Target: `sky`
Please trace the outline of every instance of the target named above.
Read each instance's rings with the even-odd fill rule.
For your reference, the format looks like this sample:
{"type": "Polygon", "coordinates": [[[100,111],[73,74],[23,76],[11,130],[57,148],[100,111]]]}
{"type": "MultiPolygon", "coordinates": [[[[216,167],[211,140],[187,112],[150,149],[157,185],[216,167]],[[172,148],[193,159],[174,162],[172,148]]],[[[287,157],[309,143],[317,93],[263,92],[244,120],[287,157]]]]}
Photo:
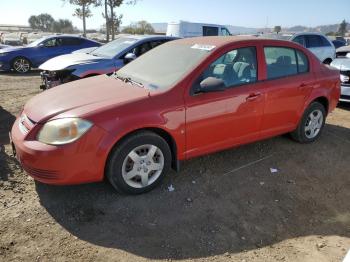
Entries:
{"type": "MultiPolygon", "coordinates": [[[[216,1],[210,0],[139,0],[136,5],[123,5],[115,11],[119,14],[123,14],[123,19],[122,24],[127,25],[133,22],[144,20],[152,23],[157,22],[173,22],[181,20],[196,22],[201,22],[239,26],[260,28],[268,26],[272,27],[279,24],[283,27],[288,27],[296,25],[314,26],[339,23],[344,19],[350,22],[350,0],[220,0],[216,1]]],[[[75,7],[60,0],[0,0],[0,24],[7,24],[28,25],[28,18],[32,15],[37,15],[41,13],[49,13],[56,19],[70,19],[74,25],[81,29],[82,27],[82,21],[72,15],[75,7]]],[[[93,17],[87,19],[87,29],[98,29],[105,23],[102,17],[103,7],[92,8],[93,17]]]]}

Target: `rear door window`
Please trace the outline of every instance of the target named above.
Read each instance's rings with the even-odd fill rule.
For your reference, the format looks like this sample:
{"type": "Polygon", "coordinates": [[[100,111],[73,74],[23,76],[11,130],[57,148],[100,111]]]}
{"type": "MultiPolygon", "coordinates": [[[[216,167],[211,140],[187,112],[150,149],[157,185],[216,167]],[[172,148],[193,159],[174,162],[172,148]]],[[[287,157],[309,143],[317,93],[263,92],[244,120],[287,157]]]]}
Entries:
{"type": "Polygon", "coordinates": [[[306,38],[306,45],[307,43],[306,47],[309,48],[314,48],[321,47],[323,46],[322,39],[320,36],[316,35],[307,35],[306,38]]]}
{"type": "Polygon", "coordinates": [[[296,50],[292,48],[280,47],[265,47],[264,50],[267,69],[267,79],[273,79],[278,78],[295,75],[300,73],[304,73],[309,72],[309,61],[307,57],[302,51],[296,50]]]}
{"type": "Polygon", "coordinates": [[[331,46],[330,42],[323,36],[319,36],[323,47],[327,47],[331,46]]]}
{"type": "Polygon", "coordinates": [[[278,47],[265,47],[264,49],[266,65],[267,65],[267,78],[270,79],[278,78],[297,74],[298,72],[297,64],[296,59],[296,55],[294,49],[290,48],[278,47]]]}
{"type": "Polygon", "coordinates": [[[219,32],[219,28],[217,27],[203,26],[203,36],[218,36],[219,32]]]}
{"type": "Polygon", "coordinates": [[[80,45],[82,41],[81,39],[75,38],[65,37],[67,38],[62,38],[62,45],[65,46],[80,45]]]}
{"type": "Polygon", "coordinates": [[[297,43],[305,47],[306,47],[306,44],[304,36],[301,35],[296,37],[293,39],[293,42],[297,43]]]}

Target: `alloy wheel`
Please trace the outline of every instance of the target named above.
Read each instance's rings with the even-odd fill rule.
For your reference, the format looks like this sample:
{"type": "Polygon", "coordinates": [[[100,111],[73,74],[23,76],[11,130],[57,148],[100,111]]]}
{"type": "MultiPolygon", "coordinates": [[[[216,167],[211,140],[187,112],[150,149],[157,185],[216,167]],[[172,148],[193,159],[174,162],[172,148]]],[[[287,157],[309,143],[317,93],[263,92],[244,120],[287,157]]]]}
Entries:
{"type": "Polygon", "coordinates": [[[312,139],[316,137],[319,133],[320,132],[323,125],[324,117],[321,111],[322,110],[316,109],[310,113],[305,124],[305,134],[308,139],[312,139]]]}
{"type": "Polygon", "coordinates": [[[16,72],[23,73],[24,73],[28,72],[30,68],[30,64],[29,61],[23,58],[18,58],[20,59],[16,59],[13,65],[16,72]]]}
{"type": "Polygon", "coordinates": [[[126,157],[123,162],[122,169],[122,175],[125,182],[130,186],[134,188],[143,188],[148,186],[154,183],[160,176],[163,170],[164,166],[164,157],[163,153],[157,146],[153,145],[142,145],[133,149],[126,157]]]}

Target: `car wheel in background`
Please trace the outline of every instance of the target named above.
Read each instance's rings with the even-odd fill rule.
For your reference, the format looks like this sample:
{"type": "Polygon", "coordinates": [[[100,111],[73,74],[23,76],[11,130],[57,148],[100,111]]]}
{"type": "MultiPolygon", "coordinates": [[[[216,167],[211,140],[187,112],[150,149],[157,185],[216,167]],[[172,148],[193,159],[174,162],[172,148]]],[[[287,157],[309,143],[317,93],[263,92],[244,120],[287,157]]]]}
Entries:
{"type": "Polygon", "coordinates": [[[29,60],[23,57],[18,57],[14,59],[12,63],[12,68],[18,73],[25,73],[29,72],[31,68],[31,64],[29,60]]]}
{"type": "Polygon", "coordinates": [[[292,137],[297,141],[301,143],[309,143],[315,141],[321,134],[325,124],[326,116],[326,109],[321,103],[317,102],[313,102],[305,111],[303,116],[296,130],[291,133],[292,137]]]}
{"type": "Polygon", "coordinates": [[[328,58],[324,60],[323,63],[324,64],[330,65],[332,63],[332,59],[330,58],[328,58]]]}
{"type": "Polygon", "coordinates": [[[151,190],[159,184],[170,168],[171,164],[171,151],[168,144],[163,138],[152,132],[145,131],[134,134],[128,137],[114,148],[109,157],[106,170],[106,176],[114,188],[120,193],[135,194],[139,194],[147,192],[151,190]]]}

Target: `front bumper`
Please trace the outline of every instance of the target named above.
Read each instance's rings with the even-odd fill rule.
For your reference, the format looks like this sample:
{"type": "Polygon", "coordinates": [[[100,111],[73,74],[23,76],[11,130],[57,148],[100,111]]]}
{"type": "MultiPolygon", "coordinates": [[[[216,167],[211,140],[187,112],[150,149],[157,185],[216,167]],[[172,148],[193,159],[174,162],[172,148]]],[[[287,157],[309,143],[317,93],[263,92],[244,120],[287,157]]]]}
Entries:
{"type": "Polygon", "coordinates": [[[346,102],[350,102],[350,84],[344,85],[343,83],[341,86],[341,93],[339,101],[346,102]]]}
{"type": "Polygon", "coordinates": [[[78,184],[101,181],[104,176],[104,169],[108,153],[103,144],[104,139],[108,137],[108,133],[99,127],[94,126],[78,140],[70,144],[60,146],[48,145],[29,138],[31,136],[30,132],[40,129],[38,125],[33,127],[28,134],[24,134],[23,129],[20,128],[20,117],[15,121],[10,134],[16,156],[24,170],[32,177],[36,180],[47,184],[64,185],[78,184]]]}

